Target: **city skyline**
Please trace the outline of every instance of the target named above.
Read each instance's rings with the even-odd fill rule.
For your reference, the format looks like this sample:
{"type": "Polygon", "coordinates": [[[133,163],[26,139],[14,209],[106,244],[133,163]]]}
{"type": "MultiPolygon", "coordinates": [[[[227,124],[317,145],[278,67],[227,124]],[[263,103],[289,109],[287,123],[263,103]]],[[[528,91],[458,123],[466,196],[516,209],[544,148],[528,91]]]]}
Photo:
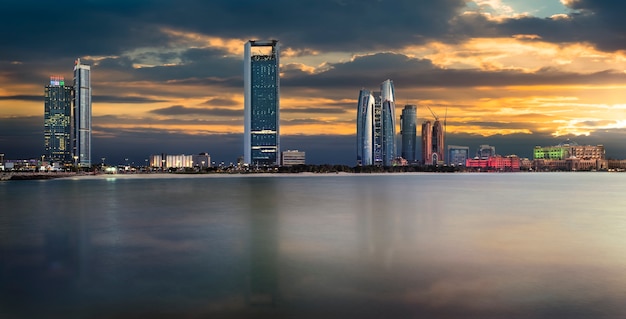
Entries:
{"type": "Polygon", "coordinates": [[[216,161],[233,162],[242,155],[244,106],[242,63],[243,45],[250,39],[279,39],[281,44],[281,76],[280,134],[281,148],[305,150],[308,163],[354,164],[357,91],[363,87],[375,87],[383,79],[393,79],[397,96],[396,105],[416,104],[419,123],[432,119],[427,105],[442,116],[447,108],[446,145],[468,145],[472,150],[482,144],[496,145],[500,153],[531,157],[534,145],[554,145],[568,138],[587,145],[605,144],[608,157],[626,158],[624,89],[626,81],[626,57],[622,37],[626,28],[617,14],[626,5],[607,1],[574,0],[550,1],[447,0],[431,2],[399,1],[320,1],[306,5],[278,0],[259,6],[246,1],[236,3],[181,1],[174,9],[160,2],[122,3],[79,1],[72,11],[41,4],[13,2],[1,5],[3,49],[0,56],[0,151],[7,158],[39,158],[43,153],[43,96],[41,89],[51,74],[72,78],[67,66],[78,57],[96,71],[91,83],[93,88],[92,159],[104,158],[117,164],[127,158],[139,164],[156,151],[174,154],[209,152],[216,161]],[[58,30],[77,30],[72,37],[57,36],[58,30]],[[396,18],[380,22],[379,15],[383,10],[396,18]],[[205,19],[208,11],[215,18],[205,19]]]}

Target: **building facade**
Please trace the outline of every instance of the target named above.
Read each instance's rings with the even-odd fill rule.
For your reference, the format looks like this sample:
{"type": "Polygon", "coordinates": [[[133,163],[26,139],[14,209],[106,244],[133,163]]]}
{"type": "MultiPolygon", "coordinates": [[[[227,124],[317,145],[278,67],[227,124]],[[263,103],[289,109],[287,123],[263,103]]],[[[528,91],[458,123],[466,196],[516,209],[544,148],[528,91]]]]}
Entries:
{"type": "Polygon", "coordinates": [[[281,154],[281,166],[306,165],[306,156],[305,152],[296,150],[286,150],[288,151],[283,151],[281,154]]]}
{"type": "Polygon", "coordinates": [[[362,89],[359,94],[359,98],[357,106],[357,165],[368,165],[391,166],[396,156],[395,136],[396,130],[395,101],[395,92],[392,80],[386,80],[381,85],[381,90],[377,92],[371,92],[368,90],[362,89]]]}
{"type": "Polygon", "coordinates": [[[515,172],[520,171],[520,158],[516,156],[509,156],[505,157],[499,156],[492,156],[482,159],[483,158],[467,159],[466,162],[466,167],[469,169],[474,169],[484,171],[496,171],[515,172]]]}
{"type": "Polygon", "coordinates": [[[609,164],[606,158],[606,151],[604,145],[580,145],[569,140],[557,145],[544,147],[540,146],[535,146],[533,153],[534,154],[533,167],[536,170],[601,170],[609,168],[609,164]]]}
{"type": "Polygon", "coordinates": [[[466,165],[466,160],[470,158],[469,155],[469,147],[467,146],[448,145],[447,150],[447,165],[462,166],[466,165]]]}
{"type": "Polygon", "coordinates": [[[47,161],[62,164],[72,164],[72,133],[71,129],[72,125],[71,121],[72,99],[73,90],[72,86],[66,86],[63,77],[54,76],[50,78],[50,84],[45,86],[44,93],[44,156],[47,161]]]}
{"type": "Polygon", "coordinates": [[[249,40],[244,47],[244,160],[245,164],[269,166],[279,165],[280,144],[279,127],[280,84],[279,77],[279,46],[277,40],[265,41],[259,41],[249,40]],[[253,52],[253,50],[264,50],[264,52],[253,52]]]}
{"type": "Polygon", "coordinates": [[[405,105],[401,117],[400,126],[402,142],[402,146],[401,157],[407,160],[407,162],[411,163],[416,161],[417,133],[416,127],[417,123],[417,110],[416,105],[405,105]]]}
{"type": "Polygon", "coordinates": [[[369,90],[362,89],[360,90],[357,109],[357,165],[369,166],[374,164],[374,155],[373,150],[374,142],[374,112],[375,104],[374,97],[369,90]]]}
{"type": "Polygon", "coordinates": [[[92,120],[92,100],[90,66],[82,64],[79,58],[77,59],[74,68],[74,86],[73,109],[73,155],[76,162],[80,167],[90,167],[92,162],[91,158],[92,152],[91,144],[92,120]]]}

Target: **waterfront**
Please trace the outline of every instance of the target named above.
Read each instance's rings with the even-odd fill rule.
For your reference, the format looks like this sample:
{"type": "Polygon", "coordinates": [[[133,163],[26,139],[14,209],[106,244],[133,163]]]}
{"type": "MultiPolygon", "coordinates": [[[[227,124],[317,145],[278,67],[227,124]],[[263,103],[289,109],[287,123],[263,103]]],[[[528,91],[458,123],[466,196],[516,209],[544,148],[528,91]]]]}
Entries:
{"type": "Polygon", "coordinates": [[[614,318],[626,316],[626,277],[626,248],[622,242],[626,232],[625,197],[626,175],[605,173],[464,174],[284,175],[236,175],[89,176],[39,181],[7,181],[0,184],[0,318],[121,318],[290,317],[294,318],[347,317],[505,318],[614,318]]]}

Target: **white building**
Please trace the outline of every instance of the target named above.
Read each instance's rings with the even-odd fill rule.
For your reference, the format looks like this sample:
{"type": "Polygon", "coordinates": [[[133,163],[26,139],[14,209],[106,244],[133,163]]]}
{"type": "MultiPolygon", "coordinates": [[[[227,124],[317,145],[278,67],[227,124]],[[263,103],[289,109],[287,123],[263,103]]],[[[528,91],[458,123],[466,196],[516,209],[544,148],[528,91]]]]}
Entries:
{"type": "Polygon", "coordinates": [[[303,152],[296,150],[286,150],[288,151],[283,151],[281,154],[281,166],[305,165],[305,152],[303,152]]]}

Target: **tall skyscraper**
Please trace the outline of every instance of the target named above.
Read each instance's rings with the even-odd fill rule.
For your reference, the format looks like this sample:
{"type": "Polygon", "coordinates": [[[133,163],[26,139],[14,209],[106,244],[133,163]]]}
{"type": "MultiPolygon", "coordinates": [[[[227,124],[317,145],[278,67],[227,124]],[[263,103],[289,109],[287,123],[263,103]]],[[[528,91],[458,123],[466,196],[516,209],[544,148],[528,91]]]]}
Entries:
{"type": "Polygon", "coordinates": [[[401,156],[409,162],[415,162],[416,158],[417,135],[416,134],[417,116],[417,112],[416,105],[405,105],[401,117],[401,126],[402,148],[401,156]]]}
{"type": "Polygon", "coordinates": [[[74,158],[78,165],[82,167],[91,167],[91,146],[92,114],[91,91],[90,66],[82,64],[80,59],[76,59],[74,69],[74,77],[73,122],[73,144],[74,158]]]}
{"type": "Polygon", "coordinates": [[[64,77],[52,76],[50,79],[50,84],[45,86],[44,93],[44,153],[45,159],[51,162],[66,163],[68,164],[72,162],[71,129],[72,86],[65,86],[64,77]]]}
{"type": "Polygon", "coordinates": [[[442,124],[437,117],[433,124],[429,120],[422,123],[422,159],[423,165],[436,165],[441,164],[444,160],[444,130],[442,124]]]}
{"type": "Polygon", "coordinates": [[[277,40],[265,41],[259,41],[249,40],[244,47],[244,162],[251,165],[280,165],[279,106],[280,97],[279,64],[279,46],[277,40]],[[265,50],[262,52],[252,52],[253,49],[265,50]]]}
{"type": "Polygon", "coordinates": [[[360,91],[359,98],[357,105],[357,165],[378,165],[391,166],[393,160],[396,156],[395,141],[395,128],[396,124],[395,109],[395,94],[392,80],[387,80],[381,84],[381,91],[377,92],[373,92],[363,89],[360,91]]]}
{"type": "Polygon", "coordinates": [[[375,104],[374,97],[368,90],[362,89],[359,94],[357,114],[357,165],[362,165],[366,166],[373,165],[374,162],[373,157],[374,122],[374,110],[375,104]]]}

